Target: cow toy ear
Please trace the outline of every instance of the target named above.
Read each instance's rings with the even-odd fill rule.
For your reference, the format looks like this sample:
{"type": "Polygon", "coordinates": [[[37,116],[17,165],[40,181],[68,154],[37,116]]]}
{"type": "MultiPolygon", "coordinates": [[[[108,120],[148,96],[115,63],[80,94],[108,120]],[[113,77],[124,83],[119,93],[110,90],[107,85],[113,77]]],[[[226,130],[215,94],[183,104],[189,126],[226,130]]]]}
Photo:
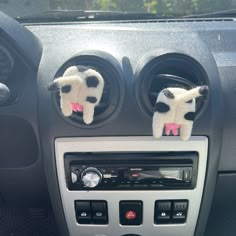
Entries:
{"type": "Polygon", "coordinates": [[[48,90],[52,92],[59,92],[60,102],[60,106],[62,114],[66,117],[70,117],[74,113],[78,113],[77,115],[82,117],[85,124],[92,124],[94,117],[94,110],[96,106],[100,101],[103,93],[104,86],[104,82],[103,78],[100,73],[92,69],[82,66],[78,65],[67,68],[62,77],[56,79],[48,86],[48,90]]]}
{"type": "Polygon", "coordinates": [[[53,82],[48,85],[48,90],[54,92],[59,91],[60,88],[59,87],[57,83],[55,82],[53,82]]]}
{"type": "Polygon", "coordinates": [[[208,86],[201,86],[188,90],[181,88],[168,88],[161,91],[158,96],[156,102],[154,109],[153,121],[152,122],[153,136],[158,139],[162,136],[164,131],[166,136],[172,135],[177,136],[179,135],[182,140],[188,140],[191,136],[196,109],[196,103],[195,99],[198,97],[207,95],[209,90],[208,86]]]}

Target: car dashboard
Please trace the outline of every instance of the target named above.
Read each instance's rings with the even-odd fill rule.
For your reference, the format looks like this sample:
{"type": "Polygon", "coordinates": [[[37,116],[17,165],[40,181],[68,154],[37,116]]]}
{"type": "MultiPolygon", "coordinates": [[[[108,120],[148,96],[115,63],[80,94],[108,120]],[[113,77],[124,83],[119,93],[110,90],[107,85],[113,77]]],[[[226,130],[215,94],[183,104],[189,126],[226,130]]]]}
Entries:
{"type": "Polygon", "coordinates": [[[0,106],[0,136],[1,156],[0,181],[2,202],[10,206],[35,205],[51,205],[56,219],[60,234],[64,236],[123,236],[127,235],[152,236],[156,235],[183,236],[222,235],[224,225],[230,233],[235,231],[234,197],[236,193],[233,187],[236,180],[236,167],[234,142],[235,88],[236,45],[234,41],[236,33],[235,20],[230,18],[210,19],[115,21],[29,24],[22,25],[1,12],[0,17],[0,78],[2,83],[8,86],[11,93],[10,100],[0,106]],[[197,99],[196,116],[191,138],[187,141],[183,141],[178,137],[164,136],[158,140],[152,137],[152,116],[157,95],[164,88],[171,86],[183,87],[207,85],[210,89],[206,99],[197,99]],[[105,85],[101,101],[95,110],[93,124],[85,125],[79,112],[67,118],[61,113],[59,94],[48,92],[48,86],[56,78],[62,76],[68,67],[78,65],[87,66],[100,72],[104,79],[105,85]],[[172,182],[164,178],[164,174],[181,176],[181,181],[172,182]],[[172,75],[184,80],[169,78],[168,75],[172,75]],[[1,64],[1,53],[4,58],[1,64]]]}

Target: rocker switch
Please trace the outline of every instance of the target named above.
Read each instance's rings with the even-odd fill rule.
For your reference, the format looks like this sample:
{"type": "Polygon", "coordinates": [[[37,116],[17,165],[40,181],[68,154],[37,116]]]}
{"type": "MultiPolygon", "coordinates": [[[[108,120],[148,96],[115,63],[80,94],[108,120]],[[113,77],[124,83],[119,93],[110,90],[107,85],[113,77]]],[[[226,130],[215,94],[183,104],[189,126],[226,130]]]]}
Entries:
{"type": "Polygon", "coordinates": [[[107,207],[107,203],[104,201],[92,201],[91,205],[92,209],[92,216],[93,224],[108,224],[108,218],[107,207]]]}
{"type": "Polygon", "coordinates": [[[155,206],[155,217],[154,222],[157,224],[166,224],[170,223],[171,215],[171,201],[156,201],[155,206]]]}
{"type": "Polygon", "coordinates": [[[174,222],[177,223],[185,223],[187,217],[188,205],[188,201],[186,200],[177,200],[179,201],[174,201],[173,204],[173,208],[172,217],[174,222]]]}
{"type": "Polygon", "coordinates": [[[90,224],[91,222],[91,210],[90,201],[76,201],[75,203],[75,207],[77,222],[80,224],[90,224]]]}

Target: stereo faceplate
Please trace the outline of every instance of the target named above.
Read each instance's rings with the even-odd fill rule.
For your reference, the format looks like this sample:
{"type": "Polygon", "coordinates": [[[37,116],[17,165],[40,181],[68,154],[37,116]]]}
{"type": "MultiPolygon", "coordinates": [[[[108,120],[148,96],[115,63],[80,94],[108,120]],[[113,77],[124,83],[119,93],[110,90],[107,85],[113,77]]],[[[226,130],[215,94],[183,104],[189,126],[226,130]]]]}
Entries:
{"type": "Polygon", "coordinates": [[[118,153],[114,154],[108,153],[77,153],[65,154],[65,164],[68,189],[73,190],[151,190],[192,189],[195,187],[197,178],[198,158],[198,154],[195,152],[154,152],[152,153],[118,153]]]}

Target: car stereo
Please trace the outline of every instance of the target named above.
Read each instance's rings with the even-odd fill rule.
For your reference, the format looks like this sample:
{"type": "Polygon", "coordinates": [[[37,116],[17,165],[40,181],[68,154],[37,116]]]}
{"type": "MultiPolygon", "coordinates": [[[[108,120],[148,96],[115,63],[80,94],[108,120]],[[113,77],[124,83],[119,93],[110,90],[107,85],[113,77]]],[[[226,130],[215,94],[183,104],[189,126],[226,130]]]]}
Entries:
{"type": "Polygon", "coordinates": [[[173,152],[171,153],[122,153],[118,154],[100,153],[86,153],[82,154],[70,153],[65,153],[65,163],[67,183],[68,189],[73,190],[134,190],[141,189],[145,190],[164,189],[193,189],[196,185],[198,162],[198,154],[193,152],[173,152]]]}

